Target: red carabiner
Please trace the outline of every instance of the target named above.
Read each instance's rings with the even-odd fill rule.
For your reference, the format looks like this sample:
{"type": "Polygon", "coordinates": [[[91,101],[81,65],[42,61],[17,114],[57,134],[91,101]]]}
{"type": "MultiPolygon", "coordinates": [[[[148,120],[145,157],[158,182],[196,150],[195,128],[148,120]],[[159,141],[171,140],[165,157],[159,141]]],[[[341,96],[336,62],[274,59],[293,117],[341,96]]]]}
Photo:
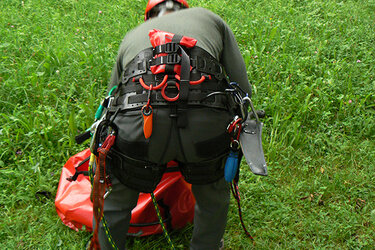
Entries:
{"type": "Polygon", "coordinates": [[[177,101],[179,98],[179,90],[180,92],[179,84],[177,83],[175,83],[175,85],[178,91],[178,94],[174,97],[169,97],[165,94],[165,90],[168,85],[169,84],[165,84],[163,88],[162,89],[161,93],[163,98],[167,101],[172,102],[177,101]]]}
{"type": "Polygon", "coordinates": [[[227,131],[231,136],[231,141],[237,140],[238,142],[239,140],[240,134],[242,127],[242,122],[241,124],[242,118],[236,118],[228,125],[227,130],[227,131]]]}
{"type": "MultiPolygon", "coordinates": [[[[202,76],[199,80],[195,81],[191,81],[189,82],[191,86],[192,85],[196,85],[200,84],[206,80],[206,77],[204,76],[202,76]]],[[[180,81],[180,76],[176,74],[175,77],[176,79],[180,81]]]]}

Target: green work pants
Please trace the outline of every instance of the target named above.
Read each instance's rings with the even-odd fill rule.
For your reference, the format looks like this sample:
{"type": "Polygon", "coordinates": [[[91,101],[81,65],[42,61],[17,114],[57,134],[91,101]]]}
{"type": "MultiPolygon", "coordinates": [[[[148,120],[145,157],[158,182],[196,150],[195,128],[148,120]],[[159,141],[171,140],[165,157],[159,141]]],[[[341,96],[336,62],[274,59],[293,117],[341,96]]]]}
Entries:
{"type": "MultiPolygon", "coordinates": [[[[190,249],[202,249],[213,250],[218,249],[225,230],[228,209],[230,198],[229,185],[223,178],[216,182],[205,185],[193,185],[192,190],[196,200],[194,220],[194,226],[193,233],[190,245],[190,249]]],[[[131,212],[137,203],[139,192],[131,189],[123,185],[114,177],[112,191],[105,200],[104,205],[104,216],[108,224],[111,235],[116,245],[120,249],[125,249],[126,236],[131,218],[131,212]]],[[[102,249],[112,249],[105,232],[102,223],[100,223],[99,232],[99,241],[102,249]]]]}

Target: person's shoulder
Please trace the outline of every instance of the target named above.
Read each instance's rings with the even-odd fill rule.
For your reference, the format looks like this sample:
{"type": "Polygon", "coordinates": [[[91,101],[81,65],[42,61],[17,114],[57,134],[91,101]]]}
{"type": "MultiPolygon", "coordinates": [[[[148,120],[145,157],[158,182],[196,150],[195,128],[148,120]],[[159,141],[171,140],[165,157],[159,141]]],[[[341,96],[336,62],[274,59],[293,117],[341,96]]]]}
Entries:
{"type": "Polygon", "coordinates": [[[215,13],[205,8],[201,7],[192,7],[194,8],[184,9],[184,12],[185,10],[188,14],[189,12],[191,13],[195,13],[205,15],[214,16],[218,16],[215,13]]]}
{"type": "Polygon", "coordinates": [[[186,9],[187,13],[195,13],[192,15],[199,16],[200,16],[211,19],[219,23],[223,22],[223,19],[218,15],[212,11],[208,9],[201,7],[193,7],[195,8],[186,9]]]}

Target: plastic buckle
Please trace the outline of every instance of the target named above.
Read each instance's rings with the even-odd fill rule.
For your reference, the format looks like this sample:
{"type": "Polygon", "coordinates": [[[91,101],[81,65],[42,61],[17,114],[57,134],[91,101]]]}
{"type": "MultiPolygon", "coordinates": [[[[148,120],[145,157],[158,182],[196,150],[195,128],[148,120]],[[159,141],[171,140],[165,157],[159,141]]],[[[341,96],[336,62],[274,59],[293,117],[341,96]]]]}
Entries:
{"type": "Polygon", "coordinates": [[[173,42],[169,43],[168,43],[157,46],[153,49],[153,56],[154,56],[158,54],[165,53],[176,53],[178,51],[179,47],[177,43],[171,43],[173,42]]]}
{"type": "Polygon", "coordinates": [[[177,54],[168,54],[166,58],[167,61],[166,64],[176,64],[180,63],[181,59],[181,57],[177,54]]]}
{"type": "Polygon", "coordinates": [[[177,45],[179,44],[173,43],[166,43],[165,46],[165,53],[174,53],[178,51],[178,47],[177,45]]]}
{"type": "Polygon", "coordinates": [[[205,72],[206,67],[206,63],[207,64],[205,59],[200,57],[197,57],[196,62],[196,66],[197,70],[202,71],[200,72],[205,72]]]}

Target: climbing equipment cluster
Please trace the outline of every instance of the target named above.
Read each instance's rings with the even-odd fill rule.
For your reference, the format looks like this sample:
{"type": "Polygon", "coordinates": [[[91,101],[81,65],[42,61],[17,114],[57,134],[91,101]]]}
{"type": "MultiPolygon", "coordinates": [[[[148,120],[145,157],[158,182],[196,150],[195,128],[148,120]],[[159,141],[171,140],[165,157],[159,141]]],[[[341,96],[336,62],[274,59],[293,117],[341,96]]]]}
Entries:
{"type": "Polygon", "coordinates": [[[93,209],[96,226],[91,243],[90,249],[98,249],[100,246],[98,237],[98,233],[99,223],[103,216],[104,200],[106,196],[111,190],[111,183],[109,175],[106,172],[106,168],[105,163],[107,155],[114,143],[116,138],[114,134],[110,134],[105,140],[103,144],[97,149],[98,155],[96,158],[96,169],[94,178],[92,191],[93,209]]]}
{"type": "Polygon", "coordinates": [[[231,182],[235,177],[238,171],[238,170],[240,163],[240,147],[239,140],[240,134],[242,127],[242,119],[237,116],[235,116],[233,120],[228,126],[227,131],[230,135],[230,151],[225,165],[224,174],[225,179],[227,182],[231,182]]]}
{"type": "Polygon", "coordinates": [[[264,117],[265,114],[263,110],[256,111],[250,98],[238,85],[237,83],[230,83],[230,88],[226,89],[226,92],[233,94],[233,99],[239,108],[239,115],[235,116],[232,122],[228,125],[227,130],[230,136],[230,151],[225,166],[224,173],[225,180],[230,183],[232,193],[237,203],[239,216],[241,224],[245,233],[253,242],[255,244],[254,239],[247,230],[243,221],[240,200],[239,189],[238,185],[239,177],[240,164],[242,156],[245,155],[246,161],[251,163],[250,168],[254,174],[267,175],[267,171],[261,141],[261,132],[262,124],[259,119],[259,117],[264,117]],[[248,104],[253,112],[249,113],[248,111],[248,104]]]}

